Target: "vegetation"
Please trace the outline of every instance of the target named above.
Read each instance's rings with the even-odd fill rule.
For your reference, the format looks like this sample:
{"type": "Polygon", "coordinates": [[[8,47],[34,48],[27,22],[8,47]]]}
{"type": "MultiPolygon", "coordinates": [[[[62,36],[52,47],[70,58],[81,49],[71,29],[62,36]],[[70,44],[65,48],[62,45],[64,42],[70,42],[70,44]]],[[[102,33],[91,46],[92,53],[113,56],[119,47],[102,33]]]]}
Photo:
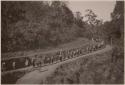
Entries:
{"type": "Polygon", "coordinates": [[[85,16],[81,16],[81,12],[76,12],[76,14],[72,14],[74,13],[68,8],[68,2],[60,1],[48,1],[32,2],[34,1],[29,2],[25,1],[26,2],[15,2],[17,1],[9,2],[3,1],[1,6],[2,6],[1,12],[2,18],[2,26],[1,33],[2,39],[1,37],[2,42],[1,43],[2,45],[1,50],[2,48],[2,53],[5,52],[10,52],[33,49],[43,48],[49,46],[56,46],[62,43],[68,42],[79,37],[86,37],[90,39],[93,37],[97,37],[99,36],[104,39],[109,43],[112,37],[113,41],[111,42],[117,42],[123,45],[123,41],[124,19],[124,4],[122,1],[118,1],[114,9],[113,13],[111,13],[112,20],[107,22],[103,22],[103,20],[101,20],[97,19],[97,15],[90,9],[86,9],[87,14],[85,16]],[[83,21],[83,18],[86,18],[86,21],[83,21]]]}
{"type": "Polygon", "coordinates": [[[81,28],[77,25],[79,23],[76,17],[75,19],[74,16],[71,10],[68,8],[67,3],[68,2],[62,2],[58,1],[48,2],[47,1],[43,2],[44,1],[38,2],[9,2],[3,1],[2,4],[2,30],[1,28],[2,34],[2,52],[10,52],[23,50],[34,49],[43,48],[47,46],[55,46],[61,43],[63,43],[71,40],[78,36],[77,30],[81,28]]]}
{"type": "Polygon", "coordinates": [[[19,79],[25,75],[26,74],[32,71],[36,70],[36,68],[32,68],[30,67],[28,68],[22,69],[14,71],[10,71],[9,73],[9,71],[2,74],[1,77],[1,83],[4,84],[15,84],[17,81],[19,79]]]}
{"type": "Polygon", "coordinates": [[[26,70],[22,70],[24,71],[19,71],[8,73],[4,75],[1,76],[2,80],[1,78],[1,83],[4,84],[15,84],[17,80],[25,74],[26,74],[26,70]]]}
{"type": "MultiPolygon", "coordinates": [[[[88,57],[84,59],[78,60],[74,62],[68,63],[63,65],[58,68],[57,69],[54,74],[46,79],[45,83],[100,83],[123,83],[124,65],[124,2],[122,1],[116,1],[116,4],[114,9],[112,13],[111,14],[111,21],[102,22],[104,21],[102,20],[97,19],[97,15],[90,9],[86,10],[87,14],[83,17],[80,12],[76,12],[75,17],[72,11],[68,8],[68,2],[60,1],[48,1],[32,2],[34,1],[26,2],[28,1],[22,2],[21,1],[15,2],[17,1],[10,2],[2,1],[1,4],[1,17],[2,15],[1,24],[1,49],[2,53],[13,52],[28,50],[42,49],[43,48],[52,46],[56,47],[62,43],[66,43],[75,39],[82,37],[90,39],[94,38],[98,38],[98,37],[104,40],[107,44],[111,44],[113,48],[112,52],[108,52],[113,54],[110,54],[106,53],[98,55],[93,55],[93,57],[88,57]],[[84,21],[83,22],[83,18],[85,18],[88,20],[84,21]]],[[[17,74],[13,73],[15,74],[14,81],[9,81],[11,84],[11,82],[15,82],[17,78],[17,74]]],[[[8,75],[11,77],[5,76],[5,78],[11,78],[12,75],[8,75]]],[[[25,73],[26,72],[22,73],[19,73],[20,75],[25,73]]],[[[5,80],[7,79],[1,78],[5,80]]]]}
{"type": "Polygon", "coordinates": [[[58,67],[55,71],[51,76],[47,77],[45,81],[44,80],[40,83],[43,84],[43,83],[46,84],[115,84],[115,83],[119,84],[123,83],[123,77],[124,79],[123,72],[124,72],[123,63],[125,61],[121,60],[119,61],[114,63],[111,59],[112,59],[111,56],[112,56],[111,54],[112,52],[110,51],[108,52],[106,52],[102,54],[98,54],[84,57],[68,63],[62,65],[58,67]],[[120,61],[120,65],[119,63],[120,61]]]}
{"type": "Polygon", "coordinates": [[[112,41],[113,52],[114,50],[113,55],[114,57],[124,59],[124,2],[122,1],[117,1],[114,9],[113,13],[111,13],[112,20],[109,22],[105,22],[104,25],[105,28],[104,28],[106,36],[107,37],[109,37],[107,38],[111,40],[107,40],[111,43],[112,41]]]}
{"type": "Polygon", "coordinates": [[[93,55],[90,59],[90,56],[87,57],[82,59],[79,59],[79,60],[65,64],[64,64],[57,68],[56,71],[52,75],[46,79],[46,81],[43,81],[41,83],[47,83],[47,84],[50,84],[50,83],[57,83],[58,84],[77,84],[77,83],[80,83],[83,84],[90,84],[91,83],[98,84],[122,84],[124,82],[124,2],[121,1],[117,1],[113,12],[111,13],[112,20],[111,21],[105,22],[104,23],[101,23],[101,25],[100,26],[94,25],[95,24],[94,22],[96,22],[96,15],[91,10],[86,10],[89,11],[89,15],[86,15],[87,17],[89,17],[87,21],[89,23],[87,24],[88,29],[90,29],[91,31],[86,31],[86,34],[87,32],[90,32],[90,34],[88,33],[91,39],[92,38],[91,36],[94,34],[94,32],[95,32],[96,34],[95,34],[97,36],[97,34],[99,35],[100,34],[101,35],[101,38],[105,39],[106,42],[109,44],[111,44],[113,48],[112,52],[101,54],[100,55],[93,55]],[[92,31],[92,29],[90,28],[95,27],[95,29],[94,29],[95,31],[94,32],[92,31]],[[93,16],[90,16],[91,13],[93,16]],[[102,34],[99,33],[105,32],[102,34]],[[97,29],[96,31],[95,29],[97,29]],[[99,27],[99,30],[98,27],[99,27]]]}

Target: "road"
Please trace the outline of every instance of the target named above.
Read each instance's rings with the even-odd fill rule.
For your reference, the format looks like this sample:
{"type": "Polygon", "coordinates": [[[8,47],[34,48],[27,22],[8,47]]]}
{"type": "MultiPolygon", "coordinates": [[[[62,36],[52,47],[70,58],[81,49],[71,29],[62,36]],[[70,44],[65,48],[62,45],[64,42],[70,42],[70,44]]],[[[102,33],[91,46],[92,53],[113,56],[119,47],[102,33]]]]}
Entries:
{"type": "Polygon", "coordinates": [[[96,54],[105,52],[110,50],[113,48],[111,46],[107,45],[105,48],[91,53],[84,55],[74,58],[61,62],[55,64],[49,65],[51,66],[46,66],[41,68],[41,72],[40,70],[35,70],[31,72],[28,73],[19,79],[17,80],[16,84],[40,84],[42,80],[46,79],[46,77],[50,76],[55,70],[56,68],[62,64],[70,62],[83,57],[87,57],[87,56],[96,54]],[[45,70],[47,71],[44,71],[45,70]]]}

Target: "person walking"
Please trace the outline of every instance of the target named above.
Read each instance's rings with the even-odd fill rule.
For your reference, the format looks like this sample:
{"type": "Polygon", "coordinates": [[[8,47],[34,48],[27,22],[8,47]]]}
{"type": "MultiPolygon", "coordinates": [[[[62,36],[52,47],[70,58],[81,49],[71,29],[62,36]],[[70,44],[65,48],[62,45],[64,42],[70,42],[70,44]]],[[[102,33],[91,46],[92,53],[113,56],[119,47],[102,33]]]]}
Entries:
{"type": "Polygon", "coordinates": [[[26,68],[29,64],[29,62],[27,58],[26,57],[25,64],[26,68]]]}
{"type": "Polygon", "coordinates": [[[13,61],[12,64],[13,69],[15,69],[16,63],[17,62],[13,61]]]}
{"type": "Polygon", "coordinates": [[[35,65],[36,59],[34,58],[33,57],[32,62],[33,67],[35,67],[35,65]]]}
{"type": "Polygon", "coordinates": [[[5,69],[5,67],[6,63],[4,62],[2,62],[2,71],[6,70],[5,69]]]}

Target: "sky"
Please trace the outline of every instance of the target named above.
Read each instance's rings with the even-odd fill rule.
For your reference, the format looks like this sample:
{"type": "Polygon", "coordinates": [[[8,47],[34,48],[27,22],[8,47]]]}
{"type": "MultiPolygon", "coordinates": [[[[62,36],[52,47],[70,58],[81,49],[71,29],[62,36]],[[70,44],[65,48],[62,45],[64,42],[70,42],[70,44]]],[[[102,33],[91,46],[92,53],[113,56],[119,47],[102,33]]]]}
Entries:
{"type": "Polygon", "coordinates": [[[68,6],[73,12],[77,12],[77,11],[81,12],[81,13],[83,17],[86,13],[85,10],[88,9],[92,9],[95,14],[97,14],[97,15],[99,19],[103,19],[103,21],[110,21],[111,20],[110,13],[113,12],[114,6],[115,8],[115,3],[117,2],[114,1],[69,1],[68,6]]]}

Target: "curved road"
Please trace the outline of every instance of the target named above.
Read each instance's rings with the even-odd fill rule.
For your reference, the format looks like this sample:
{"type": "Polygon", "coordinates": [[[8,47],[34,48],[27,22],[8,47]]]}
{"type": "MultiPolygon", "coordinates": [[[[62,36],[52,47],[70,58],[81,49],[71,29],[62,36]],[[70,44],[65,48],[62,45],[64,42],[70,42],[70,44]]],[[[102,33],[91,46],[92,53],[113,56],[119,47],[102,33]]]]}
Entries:
{"type": "Polygon", "coordinates": [[[84,55],[74,58],[64,61],[54,64],[53,64],[49,66],[42,67],[40,70],[36,70],[28,73],[19,79],[17,80],[16,84],[40,84],[42,80],[46,79],[46,77],[50,76],[55,70],[58,66],[64,63],[66,63],[80,58],[95,54],[100,53],[102,53],[110,50],[113,48],[111,46],[107,45],[105,48],[91,53],[84,55]]]}

